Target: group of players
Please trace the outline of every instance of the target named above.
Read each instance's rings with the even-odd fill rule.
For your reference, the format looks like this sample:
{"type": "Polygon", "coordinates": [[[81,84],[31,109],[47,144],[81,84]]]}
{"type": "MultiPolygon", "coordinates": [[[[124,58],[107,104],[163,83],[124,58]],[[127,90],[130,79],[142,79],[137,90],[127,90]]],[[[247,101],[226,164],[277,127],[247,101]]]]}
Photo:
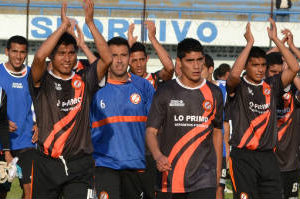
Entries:
{"type": "MultiPolygon", "coordinates": [[[[120,37],[113,37],[107,43],[93,22],[94,5],[92,0],[84,0],[85,21],[93,36],[98,55],[90,51],[84,40],[83,34],[73,19],[66,17],[67,6],[63,3],[61,11],[61,25],[39,48],[30,67],[24,65],[28,50],[28,41],[20,36],[14,36],[9,39],[5,51],[9,61],[0,65],[0,135],[3,161],[10,163],[14,157],[18,157],[23,174],[20,184],[23,190],[23,198],[53,198],[150,199],[210,199],[214,198],[223,199],[227,164],[229,168],[235,198],[248,199],[285,199],[298,198],[298,184],[300,176],[299,141],[299,81],[298,77],[299,65],[295,57],[300,58],[300,52],[294,45],[292,33],[288,30],[283,31],[284,38],[279,41],[275,22],[270,18],[271,28],[267,29],[269,37],[277,46],[266,54],[261,48],[253,47],[254,41],[249,22],[246,28],[245,37],[247,44],[230,70],[229,65],[222,65],[215,71],[213,80],[214,63],[212,58],[205,53],[199,41],[188,37],[179,43],[177,49],[176,68],[167,52],[157,40],[155,25],[150,21],[145,22],[148,32],[148,37],[164,68],[156,73],[146,73],[148,57],[144,45],[133,36],[134,24],[130,25],[128,32],[128,40],[120,37]],[[76,60],[78,48],[82,49],[88,60],[88,65],[76,60]],[[174,69],[177,77],[172,80],[174,69]]],[[[5,197],[10,188],[10,183],[0,184],[1,199],[5,197]]]]}

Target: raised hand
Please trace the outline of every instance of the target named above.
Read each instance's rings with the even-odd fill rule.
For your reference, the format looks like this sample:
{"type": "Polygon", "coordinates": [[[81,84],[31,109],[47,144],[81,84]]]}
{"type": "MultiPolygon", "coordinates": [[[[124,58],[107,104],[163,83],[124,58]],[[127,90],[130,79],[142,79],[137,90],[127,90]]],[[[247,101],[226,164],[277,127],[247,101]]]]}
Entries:
{"type": "Polygon", "coordinates": [[[71,25],[69,18],[66,16],[67,8],[67,3],[65,2],[63,2],[61,9],[61,21],[62,21],[61,25],[65,30],[69,30],[68,29],[71,25]]]}
{"type": "Polygon", "coordinates": [[[135,27],[135,24],[133,23],[131,24],[130,25],[128,31],[128,42],[130,47],[137,41],[138,37],[137,36],[133,36],[133,32],[135,27]]]}
{"type": "Polygon", "coordinates": [[[249,43],[253,44],[254,42],[254,38],[251,31],[251,27],[249,22],[248,22],[246,27],[246,31],[244,35],[245,39],[246,39],[247,43],[249,43]]]}
{"type": "Polygon", "coordinates": [[[93,23],[94,9],[94,4],[93,0],[84,0],[84,5],[85,19],[86,24],[91,23],[93,23]]]}
{"type": "Polygon", "coordinates": [[[288,46],[292,47],[290,46],[294,46],[293,36],[292,32],[288,29],[284,29],[283,31],[282,29],[282,35],[283,33],[285,37],[284,37],[288,45],[288,46]]]}
{"type": "Polygon", "coordinates": [[[147,20],[147,21],[144,22],[146,26],[146,27],[148,30],[148,35],[150,41],[152,39],[150,38],[155,38],[156,34],[156,30],[155,23],[152,21],[147,20]]]}
{"type": "Polygon", "coordinates": [[[270,39],[274,41],[276,39],[278,39],[277,34],[277,28],[275,22],[272,18],[269,18],[269,22],[271,23],[271,27],[267,27],[268,35],[270,39]]]}

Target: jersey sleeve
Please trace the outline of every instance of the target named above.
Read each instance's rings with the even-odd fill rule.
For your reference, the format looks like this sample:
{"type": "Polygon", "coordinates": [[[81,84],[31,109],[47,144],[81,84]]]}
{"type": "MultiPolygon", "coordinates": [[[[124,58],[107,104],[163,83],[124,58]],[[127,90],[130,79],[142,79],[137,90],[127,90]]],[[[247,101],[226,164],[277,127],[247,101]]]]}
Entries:
{"type": "Polygon", "coordinates": [[[30,71],[30,72],[28,76],[28,80],[27,78],[28,83],[29,91],[33,101],[36,100],[36,99],[41,88],[44,83],[45,77],[48,72],[49,71],[46,71],[41,79],[41,82],[40,87],[35,87],[33,82],[31,70],[30,71]]]}
{"type": "Polygon", "coordinates": [[[214,89],[216,90],[215,92],[216,108],[216,112],[215,117],[212,122],[212,123],[214,126],[214,128],[222,129],[223,127],[223,112],[224,108],[223,97],[222,93],[220,89],[214,89]]]}
{"type": "Polygon", "coordinates": [[[146,102],[146,106],[147,114],[148,114],[152,103],[153,97],[155,90],[151,84],[147,81],[145,81],[146,95],[147,100],[146,102]]]}
{"type": "Polygon", "coordinates": [[[273,88],[275,92],[276,97],[279,98],[281,97],[284,91],[283,84],[282,85],[281,74],[283,73],[276,75],[271,78],[271,84],[273,84],[273,88]]]}
{"type": "Polygon", "coordinates": [[[99,84],[104,82],[103,81],[105,82],[105,76],[102,80],[98,80],[97,69],[97,64],[99,60],[98,58],[97,60],[90,65],[90,67],[85,67],[87,68],[85,72],[86,72],[86,83],[88,87],[89,92],[93,93],[92,94],[96,93],[99,88],[104,87],[105,83],[101,85],[99,84]]]}
{"type": "Polygon", "coordinates": [[[9,150],[10,148],[10,144],[8,124],[7,111],[7,98],[5,93],[4,90],[3,91],[1,87],[0,89],[0,139],[2,146],[3,150],[9,150]]]}
{"type": "Polygon", "coordinates": [[[149,113],[147,121],[146,127],[152,127],[158,129],[160,129],[166,117],[166,109],[167,107],[164,102],[163,96],[161,90],[158,90],[154,95],[153,99],[149,113]]]}

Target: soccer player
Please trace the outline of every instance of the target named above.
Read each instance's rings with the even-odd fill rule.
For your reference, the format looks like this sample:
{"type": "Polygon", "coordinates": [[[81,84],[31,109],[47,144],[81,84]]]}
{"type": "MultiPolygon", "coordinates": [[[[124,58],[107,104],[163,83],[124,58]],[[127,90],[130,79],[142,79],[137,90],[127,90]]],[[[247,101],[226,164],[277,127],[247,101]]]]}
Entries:
{"type": "Polygon", "coordinates": [[[130,67],[130,71],[134,74],[142,77],[148,80],[156,90],[161,83],[172,79],[174,71],[174,66],[171,58],[168,53],[158,41],[156,38],[156,29],[155,25],[153,21],[146,21],[145,24],[147,28],[148,32],[148,37],[160,60],[164,68],[154,73],[147,73],[147,64],[149,57],[146,52],[145,46],[141,43],[136,41],[137,37],[133,37],[134,24],[131,24],[128,31],[128,40],[130,47],[130,61],[129,63],[130,67]]]}
{"type": "Polygon", "coordinates": [[[223,105],[222,94],[218,87],[202,78],[201,75],[205,60],[202,46],[199,41],[191,38],[186,38],[178,44],[176,61],[181,70],[182,75],[176,79],[165,83],[155,94],[148,117],[147,123],[146,138],[147,144],[155,160],[159,174],[157,184],[158,191],[157,198],[160,199],[185,198],[185,199],[200,198],[209,199],[216,198],[216,188],[220,180],[220,174],[222,159],[222,125],[223,105]],[[159,143],[157,137],[159,136],[159,143]]]}
{"type": "Polygon", "coordinates": [[[215,84],[217,83],[212,79],[212,75],[214,71],[214,63],[213,58],[208,54],[203,55],[205,56],[205,61],[204,66],[206,67],[203,67],[201,75],[202,77],[203,78],[215,84]]]}
{"type": "MultiPolygon", "coordinates": [[[[9,130],[8,126],[7,109],[7,97],[5,92],[0,86],[0,132],[1,150],[0,160],[5,161],[9,164],[12,159],[12,156],[10,150],[10,145],[9,130]]],[[[4,182],[6,183],[0,184],[0,198],[6,198],[7,192],[9,192],[11,185],[12,184],[8,182],[4,182]]]]}
{"type": "Polygon", "coordinates": [[[254,39],[250,27],[250,23],[247,24],[245,36],[247,44],[239,56],[234,64],[227,81],[228,99],[231,108],[232,106],[231,115],[233,130],[230,142],[232,149],[230,153],[230,172],[234,189],[234,196],[237,198],[270,198],[277,199],[281,198],[280,173],[277,161],[273,151],[277,140],[277,131],[276,124],[277,120],[276,113],[276,107],[278,104],[278,100],[284,87],[291,83],[300,68],[297,61],[291,53],[278,38],[275,20],[269,19],[273,27],[268,29],[268,33],[269,37],[277,46],[287,61],[289,68],[280,75],[265,79],[266,67],[265,51],[257,47],[253,47],[254,39]],[[240,77],[245,66],[246,74],[243,78],[240,77]]]}
{"type": "MultiPolygon", "coordinates": [[[[32,107],[32,100],[29,91],[27,79],[28,75],[30,72],[30,67],[25,65],[24,62],[27,56],[28,48],[28,42],[24,37],[16,35],[10,38],[7,42],[5,53],[8,58],[8,62],[0,64],[0,86],[5,90],[7,97],[7,112],[9,123],[9,127],[12,155],[19,157],[18,163],[22,170],[23,176],[20,180],[20,185],[23,191],[23,198],[27,199],[30,198],[31,168],[33,157],[35,144],[32,141],[32,137],[34,133],[34,130],[38,130],[34,126],[32,107]]],[[[12,159],[12,156],[9,161],[9,163],[12,159]]]]}
{"type": "Polygon", "coordinates": [[[85,21],[93,36],[98,51],[101,55],[101,59],[97,60],[86,69],[75,73],[73,69],[77,62],[77,53],[78,45],[87,56],[88,49],[83,40],[83,35],[78,32],[78,37],[73,37],[73,26],[71,26],[71,21],[66,15],[67,4],[62,4],[61,15],[62,22],[59,27],[40,47],[35,55],[29,79],[30,86],[30,90],[34,103],[39,131],[38,140],[38,153],[36,156],[36,160],[33,165],[33,183],[32,198],[56,198],[62,194],[64,198],[90,198],[92,191],[87,189],[91,188],[94,165],[94,161],[92,155],[93,150],[90,133],[89,112],[92,97],[98,89],[98,83],[102,81],[109,65],[111,64],[112,58],[111,54],[106,42],[96,27],[93,20],[94,5],[92,0],[84,1],[85,21]],[[52,69],[48,71],[46,61],[47,56],[51,59],[52,69]]]}
{"type": "Polygon", "coordinates": [[[97,92],[93,99],[91,111],[92,133],[92,138],[94,149],[94,158],[96,162],[95,178],[97,195],[101,198],[119,199],[124,198],[133,199],[144,198],[144,192],[143,185],[147,183],[140,180],[139,175],[139,170],[145,170],[145,127],[148,113],[151,104],[154,91],[153,87],[146,79],[127,72],[129,61],[129,45],[126,39],[119,37],[115,37],[108,41],[108,44],[113,56],[113,62],[109,69],[107,85],[102,89],[97,92]]]}
{"type": "MultiPolygon", "coordinates": [[[[300,126],[299,123],[300,103],[296,95],[300,93],[293,83],[284,88],[284,91],[279,99],[279,103],[277,107],[277,113],[278,141],[275,150],[275,154],[279,163],[279,167],[281,172],[282,187],[284,199],[298,198],[298,191],[300,176],[300,170],[299,147],[300,143],[299,130],[300,126]]],[[[267,76],[270,77],[282,73],[283,70],[285,70],[284,65],[281,54],[277,52],[274,52],[267,55],[267,76]]],[[[287,42],[290,48],[294,53],[299,55],[299,50],[294,48],[293,37],[292,33],[288,30],[284,30],[285,36],[284,41],[288,41],[287,42]]]]}

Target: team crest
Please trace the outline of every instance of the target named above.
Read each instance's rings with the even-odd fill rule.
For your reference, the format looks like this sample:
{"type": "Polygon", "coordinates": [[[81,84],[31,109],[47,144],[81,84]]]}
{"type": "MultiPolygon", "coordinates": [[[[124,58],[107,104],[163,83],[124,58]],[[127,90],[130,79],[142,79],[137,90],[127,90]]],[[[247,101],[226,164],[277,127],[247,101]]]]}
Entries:
{"type": "Polygon", "coordinates": [[[291,94],[289,93],[285,93],[283,96],[283,97],[285,100],[289,100],[291,98],[291,94]]]}
{"type": "Polygon", "coordinates": [[[263,94],[266,95],[270,95],[271,91],[269,88],[265,88],[263,91],[263,94]]]}
{"type": "Polygon", "coordinates": [[[139,104],[141,101],[141,96],[139,94],[135,93],[133,93],[130,97],[130,101],[134,104],[139,104]]]}
{"type": "Polygon", "coordinates": [[[205,111],[211,111],[212,109],[212,102],[208,100],[205,100],[203,103],[203,107],[205,111]]]}
{"type": "Polygon", "coordinates": [[[74,89],[78,89],[81,88],[83,82],[81,82],[83,81],[79,79],[76,79],[72,80],[72,86],[74,89]]]}
{"type": "Polygon", "coordinates": [[[245,193],[243,191],[240,195],[240,199],[248,199],[248,195],[245,193]]]}
{"type": "Polygon", "coordinates": [[[107,192],[103,191],[99,194],[99,199],[109,199],[109,196],[107,192]]]}

